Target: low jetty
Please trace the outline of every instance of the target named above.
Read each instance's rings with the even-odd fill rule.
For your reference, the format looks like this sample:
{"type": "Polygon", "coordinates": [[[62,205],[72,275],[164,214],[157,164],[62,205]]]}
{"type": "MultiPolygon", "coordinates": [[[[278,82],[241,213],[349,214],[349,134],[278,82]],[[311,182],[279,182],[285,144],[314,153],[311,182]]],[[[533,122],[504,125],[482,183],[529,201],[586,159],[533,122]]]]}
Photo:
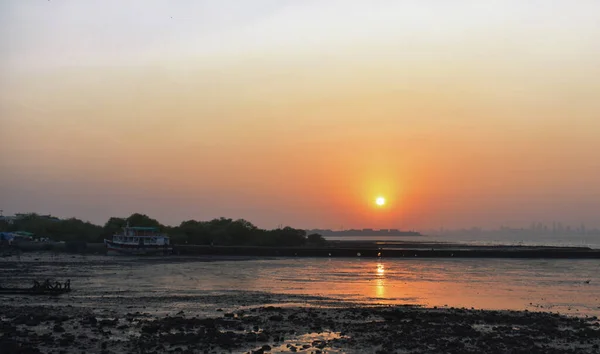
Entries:
{"type": "MultiPolygon", "coordinates": [[[[379,257],[392,258],[407,258],[411,257],[436,258],[502,258],[543,259],[600,259],[600,249],[594,249],[587,247],[520,246],[516,245],[501,245],[495,246],[454,244],[450,243],[393,241],[388,242],[350,241],[331,241],[321,246],[287,247],[241,246],[221,246],[178,244],[173,245],[172,253],[176,255],[195,256],[213,255],[220,256],[273,257],[358,257],[375,258],[379,257]]],[[[102,243],[84,243],[80,248],[70,249],[63,244],[56,244],[48,251],[57,253],[98,254],[106,254],[106,246],[102,243]]],[[[32,248],[20,247],[19,252],[34,252],[42,250],[32,248]]]]}
{"type": "Polygon", "coordinates": [[[446,245],[442,246],[422,245],[418,248],[414,247],[398,247],[390,248],[373,246],[369,247],[288,247],[255,247],[221,246],[183,245],[175,245],[174,253],[180,255],[211,255],[242,256],[277,257],[355,257],[376,258],[380,257],[391,258],[412,258],[416,257],[427,258],[527,258],[532,259],[536,258],[557,259],[600,259],[600,250],[582,247],[578,248],[507,246],[484,247],[478,246],[459,246],[450,247],[446,245]]]}

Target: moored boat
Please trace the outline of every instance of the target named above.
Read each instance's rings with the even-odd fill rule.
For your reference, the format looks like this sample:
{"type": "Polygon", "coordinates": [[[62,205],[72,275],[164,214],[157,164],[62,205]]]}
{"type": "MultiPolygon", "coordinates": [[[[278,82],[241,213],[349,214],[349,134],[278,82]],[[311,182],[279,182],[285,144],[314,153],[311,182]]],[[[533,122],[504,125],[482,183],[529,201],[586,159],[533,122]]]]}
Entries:
{"type": "Polygon", "coordinates": [[[128,225],[123,228],[123,233],[113,235],[112,240],[104,239],[107,249],[107,255],[164,255],[172,253],[172,249],[168,236],[161,233],[159,229],[154,227],[131,227],[128,225]]]}
{"type": "Polygon", "coordinates": [[[0,294],[5,295],[61,295],[72,291],[69,289],[46,289],[24,288],[0,288],[0,294]]]}
{"type": "Polygon", "coordinates": [[[71,292],[70,281],[71,280],[67,280],[64,284],[57,282],[53,285],[51,284],[50,280],[47,280],[43,283],[35,281],[33,286],[29,288],[9,287],[4,287],[0,286],[0,294],[5,295],[59,295],[71,292]]]}

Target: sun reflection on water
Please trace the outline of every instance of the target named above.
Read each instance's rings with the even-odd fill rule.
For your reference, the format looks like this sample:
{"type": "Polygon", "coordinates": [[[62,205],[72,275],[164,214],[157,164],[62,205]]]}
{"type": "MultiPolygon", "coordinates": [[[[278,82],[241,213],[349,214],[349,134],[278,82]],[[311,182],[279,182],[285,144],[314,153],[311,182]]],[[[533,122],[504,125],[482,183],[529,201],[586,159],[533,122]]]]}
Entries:
{"type": "Polygon", "coordinates": [[[382,263],[378,263],[377,265],[377,269],[376,273],[377,275],[375,289],[377,298],[385,298],[386,293],[385,284],[385,268],[383,264],[382,263]]]}
{"type": "Polygon", "coordinates": [[[377,266],[377,275],[380,276],[384,275],[385,271],[385,268],[383,264],[382,263],[378,263],[377,266]]]}

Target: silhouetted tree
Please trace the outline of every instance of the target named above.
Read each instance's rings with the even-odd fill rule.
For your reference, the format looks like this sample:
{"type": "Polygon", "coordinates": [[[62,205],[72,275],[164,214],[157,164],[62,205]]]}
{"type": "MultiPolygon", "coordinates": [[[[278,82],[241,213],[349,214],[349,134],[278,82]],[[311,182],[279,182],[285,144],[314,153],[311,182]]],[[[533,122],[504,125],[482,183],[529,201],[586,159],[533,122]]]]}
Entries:
{"type": "Polygon", "coordinates": [[[147,227],[155,227],[160,229],[164,228],[163,227],[157,220],[153,219],[148,216],[144,214],[134,213],[126,219],[126,222],[129,222],[130,226],[147,227]]]}
{"type": "Polygon", "coordinates": [[[258,246],[301,246],[306,244],[307,240],[312,244],[320,244],[324,239],[319,235],[310,235],[308,239],[304,230],[288,227],[272,230],[261,229],[244,219],[217,218],[209,221],[188,220],[175,227],[161,225],[158,221],[143,214],[136,213],[126,218],[112,217],[101,227],[75,218],[61,220],[56,218],[34,214],[29,214],[17,219],[11,225],[5,222],[0,224],[1,230],[10,231],[25,231],[33,233],[38,237],[47,237],[57,241],[67,241],[80,248],[82,242],[102,242],[103,238],[110,238],[115,234],[121,232],[128,221],[130,226],[156,227],[170,235],[172,242],[205,245],[222,245],[233,246],[237,245],[258,246]]]}
{"type": "Polygon", "coordinates": [[[102,234],[102,227],[74,218],[69,218],[71,219],[62,220],[53,224],[54,231],[51,236],[54,240],[63,241],[94,241],[100,238],[102,234]]]}
{"type": "Polygon", "coordinates": [[[182,239],[186,242],[192,244],[210,244],[212,238],[208,229],[206,223],[193,220],[189,220],[181,223],[179,227],[172,231],[176,234],[183,235],[182,239]]]}
{"type": "Polygon", "coordinates": [[[9,231],[9,223],[5,220],[0,220],[0,232],[4,232],[9,231]]]}
{"type": "Polygon", "coordinates": [[[105,224],[103,228],[101,238],[94,241],[99,242],[103,242],[103,239],[110,239],[114,234],[119,233],[126,224],[126,218],[111,217],[105,224]]]}
{"type": "Polygon", "coordinates": [[[307,236],[307,242],[310,244],[318,245],[322,245],[326,244],[326,242],[325,238],[321,235],[317,233],[314,233],[307,236]]]}

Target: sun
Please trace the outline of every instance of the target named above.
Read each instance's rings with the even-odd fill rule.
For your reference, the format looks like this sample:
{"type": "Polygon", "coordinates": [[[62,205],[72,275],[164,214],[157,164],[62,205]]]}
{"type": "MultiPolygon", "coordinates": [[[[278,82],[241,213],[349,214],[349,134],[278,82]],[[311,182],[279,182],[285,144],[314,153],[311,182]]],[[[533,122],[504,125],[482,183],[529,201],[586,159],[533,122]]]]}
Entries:
{"type": "Polygon", "coordinates": [[[386,201],[384,197],[377,197],[375,201],[375,202],[378,206],[382,206],[385,205],[386,201]]]}

